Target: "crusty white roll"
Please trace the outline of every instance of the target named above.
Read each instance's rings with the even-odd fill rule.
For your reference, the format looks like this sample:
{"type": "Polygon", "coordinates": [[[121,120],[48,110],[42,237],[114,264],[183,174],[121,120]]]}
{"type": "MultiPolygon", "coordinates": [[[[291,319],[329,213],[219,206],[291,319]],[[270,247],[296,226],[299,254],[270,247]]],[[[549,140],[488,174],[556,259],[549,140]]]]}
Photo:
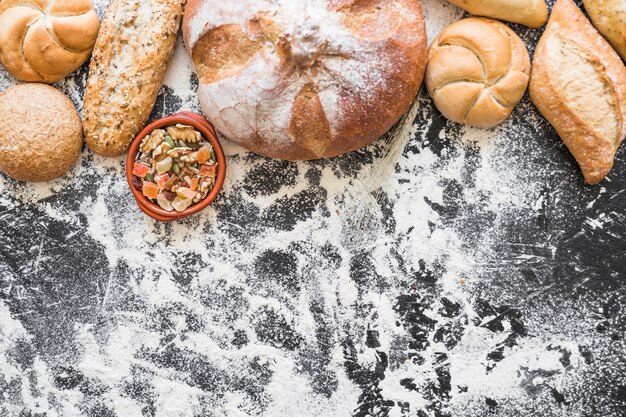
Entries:
{"type": "Polygon", "coordinates": [[[511,113],[524,94],[528,85],[530,70],[530,61],[527,50],[518,36],[504,24],[492,19],[472,17],[458,21],[445,29],[434,41],[429,49],[425,83],[436,106],[446,118],[459,123],[463,123],[482,128],[490,128],[504,121],[511,113]]]}
{"type": "Polygon", "coordinates": [[[579,164],[587,183],[596,184],[603,180],[612,168],[616,152],[626,135],[626,68],[618,55],[601,35],[597,32],[578,7],[570,0],[557,0],[549,22],[535,52],[530,84],[530,93],[532,101],[556,130],[579,164]]]}
{"type": "Polygon", "coordinates": [[[62,79],[79,68],[89,57],[95,43],[99,27],[99,21],[90,0],[1,0],[0,5],[0,59],[9,72],[20,81],[53,83],[62,79]]]}
{"type": "Polygon", "coordinates": [[[583,0],[584,5],[594,25],[598,30],[611,44],[621,56],[626,61],[626,0],[583,0]]]}
{"type": "Polygon", "coordinates": [[[449,0],[449,2],[465,10],[474,15],[494,18],[525,25],[534,28],[542,27],[548,20],[548,11],[545,0],[449,0]]]}
{"type": "Polygon", "coordinates": [[[187,5],[183,27],[185,41],[196,67],[199,78],[199,94],[203,112],[222,134],[252,151],[266,156],[292,160],[313,159],[336,156],[366,146],[389,130],[407,110],[416,97],[422,81],[426,58],[427,40],[420,0],[319,0],[311,1],[277,0],[273,1],[257,0],[225,1],[221,0],[191,0],[187,5]]]}

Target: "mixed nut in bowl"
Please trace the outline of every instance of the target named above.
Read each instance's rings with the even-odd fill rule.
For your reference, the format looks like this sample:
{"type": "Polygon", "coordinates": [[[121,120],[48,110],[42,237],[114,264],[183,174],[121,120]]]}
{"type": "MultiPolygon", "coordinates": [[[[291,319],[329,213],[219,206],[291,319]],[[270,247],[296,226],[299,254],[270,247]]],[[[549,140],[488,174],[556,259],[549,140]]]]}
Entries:
{"type": "Polygon", "coordinates": [[[226,166],[223,150],[213,127],[202,116],[186,112],[158,120],[145,128],[131,144],[127,161],[127,175],[130,187],[140,208],[148,215],[158,220],[169,221],[180,219],[196,213],[202,210],[215,200],[224,182],[226,166]]]}

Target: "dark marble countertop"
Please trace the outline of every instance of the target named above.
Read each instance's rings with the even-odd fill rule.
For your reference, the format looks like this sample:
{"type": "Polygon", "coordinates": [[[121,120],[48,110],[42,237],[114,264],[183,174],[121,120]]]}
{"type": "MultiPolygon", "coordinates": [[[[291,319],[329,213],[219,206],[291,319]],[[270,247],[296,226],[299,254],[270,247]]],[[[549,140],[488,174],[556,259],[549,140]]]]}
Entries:
{"type": "MultiPolygon", "coordinates": [[[[87,416],[92,417],[175,416],[419,416],[569,416],[616,417],[626,415],[626,158],[622,147],[609,178],[596,187],[585,186],[575,162],[554,131],[525,97],[509,120],[497,129],[482,131],[446,122],[424,94],[412,139],[376,198],[369,193],[372,168],[381,163],[386,147],[384,139],[363,150],[331,160],[291,163],[254,156],[224,140],[230,168],[224,190],[211,209],[179,223],[160,224],[139,213],[125,182],[122,159],[103,159],[85,150],[77,167],[66,177],[48,184],[21,184],[0,176],[0,416],[87,416]]],[[[194,91],[197,84],[181,42],[152,118],[187,110],[199,111],[194,91]]],[[[425,3],[430,35],[462,14],[437,0],[425,3]]],[[[57,85],[81,108],[86,68],[57,85]]],[[[531,50],[541,32],[513,25],[531,50]]],[[[0,92],[15,82],[0,69],[0,92]]]]}

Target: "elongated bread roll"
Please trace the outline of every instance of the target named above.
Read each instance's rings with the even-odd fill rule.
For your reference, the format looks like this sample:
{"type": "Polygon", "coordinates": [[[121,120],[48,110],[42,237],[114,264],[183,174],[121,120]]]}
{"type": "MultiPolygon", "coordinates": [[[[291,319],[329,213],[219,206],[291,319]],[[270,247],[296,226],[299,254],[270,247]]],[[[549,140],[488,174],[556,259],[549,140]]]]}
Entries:
{"type": "Polygon", "coordinates": [[[94,152],[106,156],[117,156],[124,153],[132,140],[148,119],[165,76],[167,66],[174,50],[182,17],[184,0],[111,0],[96,43],[90,67],[90,73],[85,95],[84,126],[86,143],[94,152]]]}
{"type": "Polygon", "coordinates": [[[530,93],[533,103],[555,128],[579,164],[587,183],[596,184],[603,180],[613,167],[615,154],[626,135],[626,68],[617,54],[600,34],[595,29],[572,0],[557,0],[547,27],[537,47],[531,72],[530,93]]]}
{"type": "Polygon", "coordinates": [[[614,47],[624,60],[626,60],[626,0],[583,0],[584,5],[594,25],[598,30],[614,47]]]}
{"type": "Polygon", "coordinates": [[[545,0],[449,0],[450,3],[462,8],[472,14],[480,16],[484,16],[516,23],[522,24],[532,28],[537,28],[543,26],[546,22],[548,18],[548,12],[545,0]]]}

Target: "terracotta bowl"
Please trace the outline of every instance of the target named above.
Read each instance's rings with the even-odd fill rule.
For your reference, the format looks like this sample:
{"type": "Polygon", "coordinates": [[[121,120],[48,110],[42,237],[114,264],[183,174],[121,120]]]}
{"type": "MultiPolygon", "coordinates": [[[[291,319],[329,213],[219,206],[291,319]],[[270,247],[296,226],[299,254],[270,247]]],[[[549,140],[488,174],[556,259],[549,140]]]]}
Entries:
{"type": "Polygon", "coordinates": [[[166,222],[179,220],[200,212],[211,204],[217,197],[224,183],[226,172],[226,161],[223,149],[213,126],[201,116],[190,112],[184,112],[157,120],[143,129],[132,142],[129,149],[126,165],[126,174],[129,185],[139,207],[145,214],[157,220],[166,222]],[[132,183],[134,163],[141,143],[144,138],[155,130],[172,126],[178,124],[183,124],[191,126],[201,133],[203,137],[211,143],[216,153],[218,166],[215,186],[205,199],[182,212],[169,212],[148,200],[132,183]]]}

